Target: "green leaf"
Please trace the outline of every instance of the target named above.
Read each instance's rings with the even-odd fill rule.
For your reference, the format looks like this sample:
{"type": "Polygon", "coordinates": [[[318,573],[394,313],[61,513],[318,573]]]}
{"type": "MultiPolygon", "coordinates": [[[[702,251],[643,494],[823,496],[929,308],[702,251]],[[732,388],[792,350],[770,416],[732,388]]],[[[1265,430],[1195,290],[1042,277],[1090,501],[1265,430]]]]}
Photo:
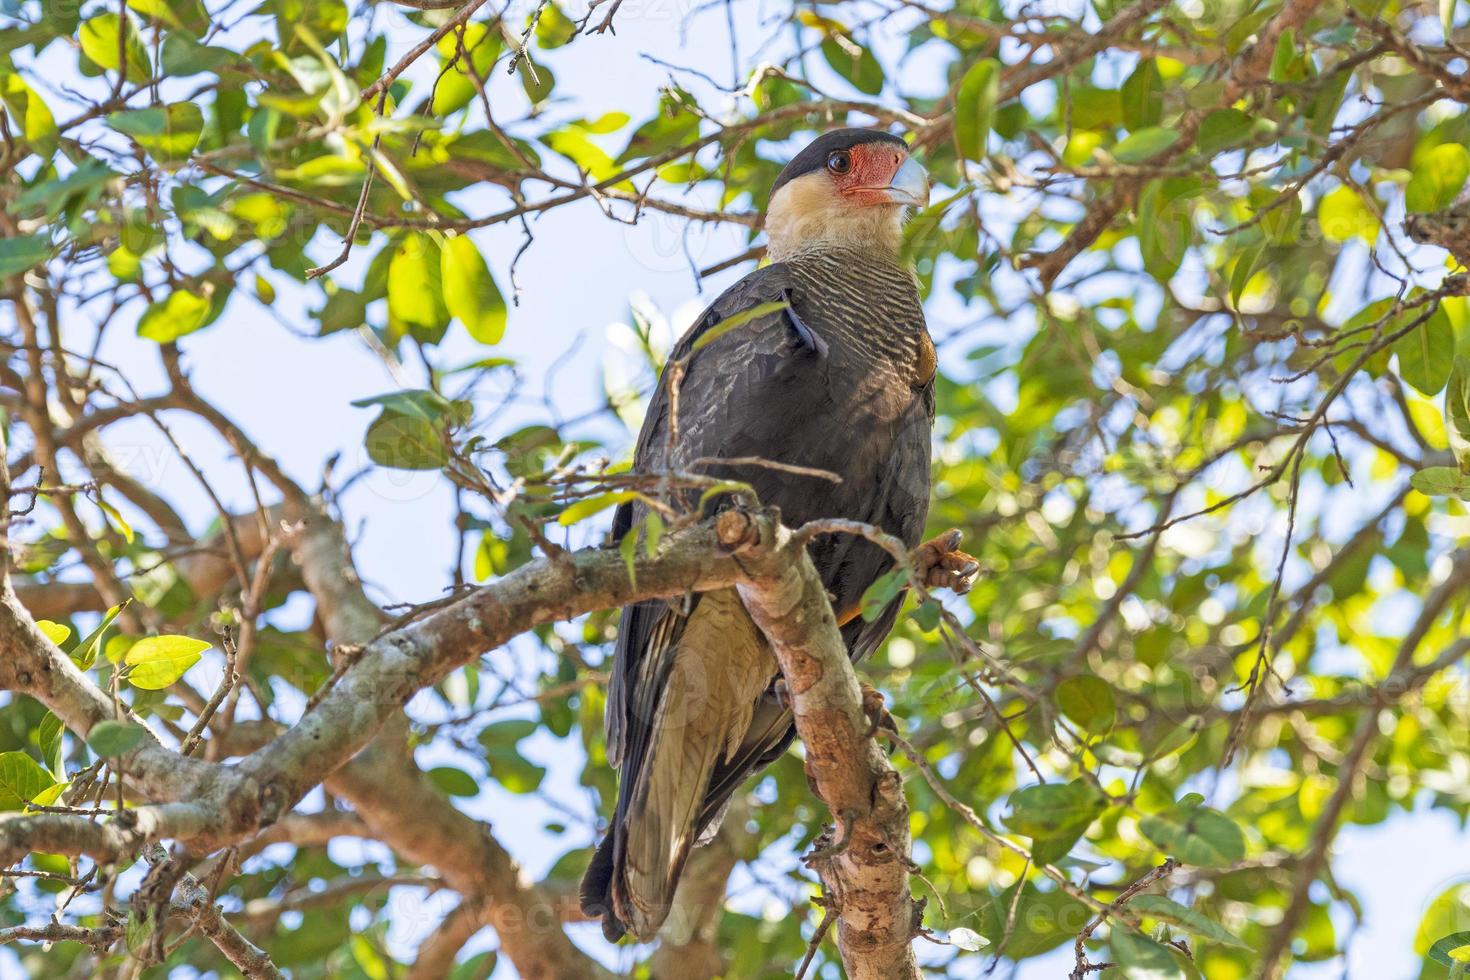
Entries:
{"type": "Polygon", "coordinates": [[[59,624],[48,620],[38,620],[36,624],[42,633],[56,646],[61,646],[72,633],[71,628],[63,624],[59,624]]]}
{"type": "Polygon", "coordinates": [[[46,791],[57,784],[57,780],[26,753],[21,751],[0,752],[0,811],[16,811],[24,809],[26,804],[35,801],[46,791]]]}
{"type": "Polygon", "coordinates": [[[1244,143],[1250,136],[1253,124],[1249,116],[1241,110],[1233,108],[1224,108],[1209,113],[1201,122],[1196,138],[1196,145],[1201,153],[1210,156],[1244,143]]]}
{"type": "Polygon", "coordinates": [[[485,951],[455,964],[447,980],[487,980],[494,972],[498,963],[498,953],[494,951],[485,951]]]}
{"type": "Polygon", "coordinates": [[[480,787],[474,778],[462,770],[452,767],[442,766],[431,769],[427,774],[430,780],[439,790],[452,797],[473,797],[478,795],[480,787]]]}
{"type": "Polygon", "coordinates": [[[1356,189],[1347,185],[1341,185],[1323,196],[1318,208],[1318,221],[1323,235],[1329,242],[1342,243],[1356,237],[1370,245],[1377,239],[1380,225],[1377,215],[1367,207],[1356,189]]]}
{"type": "Polygon", "coordinates": [[[613,491],[578,501],[567,507],[558,517],[558,523],[564,526],[570,526],[611,507],[638,498],[638,493],[631,491],[613,491]]]}
{"type": "Polygon", "coordinates": [[[650,510],[643,522],[645,530],[645,554],[651,558],[655,556],[660,542],[665,532],[665,524],[662,518],[656,511],[650,510]]]}
{"type": "Polygon", "coordinates": [[[155,341],[161,344],[172,342],[203,327],[208,320],[211,312],[211,302],[207,297],[179,289],[171,294],[165,300],[152,303],[145,311],[139,321],[137,328],[138,336],[155,341]]]}
{"type": "Polygon", "coordinates": [[[539,728],[535,722],[525,719],[510,719],[486,725],[476,738],[484,748],[491,751],[499,751],[506,747],[513,747],[521,741],[534,735],[539,728]]]}
{"type": "Polygon", "coordinates": [[[1180,134],[1176,129],[1161,127],[1150,127],[1136,131],[1115,145],[1110,152],[1113,158],[1122,164],[1135,164],[1143,162],[1169,149],[1178,141],[1180,134]]]}
{"type": "Polygon", "coordinates": [[[1124,126],[1131,131],[1157,126],[1161,119],[1163,82],[1155,58],[1143,59],[1122,85],[1120,95],[1124,126]]]}
{"type": "Polygon", "coordinates": [[[1238,308],[1242,297],[1260,262],[1265,253],[1265,245],[1247,249],[1238,254],[1232,270],[1230,284],[1230,296],[1232,305],[1238,308]]]}
{"type": "Polygon", "coordinates": [[[34,152],[43,157],[49,157],[56,151],[59,136],[54,118],[49,108],[36,92],[17,74],[9,73],[0,68],[0,100],[18,122],[22,136],[34,152]]]}
{"type": "Polygon", "coordinates": [[[932,599],[927,599],[918,606],[913,612],[913,618],[919,627],[925,632],[931,632],[938,629],[942,619],[941,615],[942,607],[932,599]]]}
{"type": "MultiPolygon", "coordinates": [[[[79,38],[82,51],[93,64],[108,71],[121,70],[119,29],[121,23],[117,14],[108,12],[91,18],[81,25],[79,38]]],[[[136,27],[127,20],[124,58],[126,65],[124,72],[127,81],[135,84],[147,81],[152,75],[147,49],[136,27]]]]}
{"type": "Polygon", "coordinates": [[[202,652],[211,646],[207,642],[180,635],[164,635],[141,638],[129,649],[123,663],[131,668],[126,677],[133,687],[145,690],[162,690],[175,682],[200,659],[202,652]]]}
{"type": "Polygon", "coordinates": [[[964,158],[978,162],[985,160],[988,138],[992,125],[996,103],[999,93],[999,63],[993,59],[982,59],[968,69],[957,92],[954,113],[954,134],[957,148],[964,158]]]}
{"type": "Polygon", "coordinates": [[[1268,77],[1271,81],[1282,82],[1291,80],[1291,69],[1296,59],[1297,50],[1296,43],[1296,33],[1294,29],[1288,28],[1278,36],[1268,77]]]}
{"type": "Polygon", "coordinates": [[[37,745],[41,753],[43,762],[57,778],[63,776],[63,741],[64,725],[54,713],[47,711],[40,721],[37,730],[37,745]]]}
{"type": "Polygon", "coordinates": [[[1092,823],[1106,809],[1106,801],[1091,784],[1079,779],[1066,784],[1054,783],[1029,786],[1013,792],[1009,799],[1010,812],[1001,819],[1012,831],[1032,838],[1034,842],[1033,855],[1038,864],[1051,864],[1065,856],[1092,823]]]}
{"type": "Polygon", "coordinates": [[[441,249],[441,274],[444,300],[450,314],[461,321],[473,339],[483,344],[494,345],[503,338],[507,317],[506,303],[473,241],[466,235],[459,235],[445,241],[441,249]]]}
{"type": "Polygon", "coordinates": [[[1443,308],[1437,310],[1422,323],[1393,344],[1392,352],[1397,356],[1399,375],[1409,384],[1426,396],[1436,395],[1445,387],[1453,367],[1455,352],[1454,330],[1443,308]]]}
{"type": "Polygon", "coordinates": [[[877,619],[894,599],[902,593],[908,582],[908,571],[901,568],[895,568],[877,579],[865,590],[860,601],[860,611],[864,621],[871,622],[877,619]]]}
{"type": "Polygon", "coordinates": [[[533,722],[521,718],[488,725],[478,736],[478,740],[485,749],[491,776],[507,790],[514,793],[529,793],[538,788],[545,775],[545,769],[526,760],[517,752],[516,743],[534,733],[538,726],[533,722]]]}
{"type": "Polygon", "coordinates": [[[439,468],[448,462],[448,442],[450,428],[469,421],[472,408],[467,402],[449,400],[431,390],[408,390],[352,401],[356,407],[381,406],[383,411],[369,427],[365,439],[368,454],[374,462],[387,467],[414,470],[439,468]]]}
{"type": "Polygon", "coordinates": [[[1452,967],[1470,961],[1470,932],[1462,931],[1441,937],[1432,944],[1427,955],[1436,963],[1452,967]]]}
{"type": "Polygon", "coordinates": [[[96,628],[84,638],[70,654],[72,659],[79,669],[88,670],[94,665],[106,631],[114,622],[122,611],[132,602],[130,598],[121,603],[109,608],[96,628]]]}
{"type": "Polygon", "coordinates": [[[200,106],[192,102],[181,102],[163,106],[115,112],[107,116],[108,124],[114,129],[129,136],[156,159],[163,161],[177,161],[187,158],[198,142],[203,130],[203,114],[200,106]]]}
{"type": "MultiPolygon", "coordinates": [[[[433,117],[444,117],[462,108],[475,98],[477,90],[466,70],[465,59],[461,58],[452,70],[436,76],[430,113],[433,117]]],[[[501,51],[500,31],[490,29],[476,20],[464,25],[464,47],[469,53],[471,66],[478,77],[485,80],[501,51]]],[[[454,59],[459,44],[455,34],[451,33],[436,43],[441,66],[454,59]]]]}
{"type": "Polygon", "coordinates": [[[132,723],[109,720],[103,720],[94,725],[87,735],[87,743],[99,758],[114,758],[126,754],[137,746],[146,733],[142,726],[132,723]]]}
{"type": "Polygon", "coordinates": [[[1425,152],[1416,154],[1412,166],[1412,174],[1405,190],[1405,206],[1408,211],[1422,213],[1442,210],[1454,202],[1470,175],[1470,150],[1458,143],[1444,143],[1425,152]]]}
{"type": "Polygon", "coordinates": [[[523,90],[531,104],[538,106],[549,98],[555,86],[555,77],[551,69],[529,57],[521,58],[517,71],[519,75],[523,90]]]}
{"type": "Polygon", "coordinates": [[[1105,681],[1090,675],[1069,678],[1058,685],[1055,696],[1057,705],[1065,716],[1089,733],[1104,734],[1112,728],[1115,720],[1116,704],[1112,689],[1105,681]]]}
{"type": "Polygon", "coordinates": [[[364,441],[369,458],[379,465],[390,468],[410,470],[430,470],[442,468],[450,460],[443,427],[420,416],[386,409],[368,427],[364,441]]]}
{"type": "Polygon", "coordinates": [[[1438,8],[1440,21],[1444,37],[1448,39],[1452,38],[1452,33],[1456,0],[1439,0],[1438,8]]]}
{"type": "Polygon", "coordinates": [[[411,233],[406,235],[393,254],[388,273],[388,303],[390,320],[422,343],[436,344],[442,338],[450,316],[445,304],[441,278],[440,246],[426,233],[411,233]]]}
{"type": "Polygon", "coordinates": [[[150,905],[131,909],[126,921],[125,934],[125,945],[130,954],[137,954],[148,947],[156,926],[159,905],[150,905]]]}
{"type": "Polygon", "coordinates": [[[1450,448],[1454,452],[1460,472],[1470,474],[1470,357],[1456,356],[1446,385],[1445,406],[1446,433],[1450,448]]]}
{"type": "Polygon", "coordinates": [[[836,32],[828,35],[821,45],[823,56],[836,73],[845,79],[861,92],[868,95],[878,95],[882,90],[884,83],[884,72],[882,67],[869,49],[859,44],[849,35],[844,32],[836,32]]]}
{"type": "Polygon", "coordinates": [[[1179,804],[1160,813],[1143,817],[1139,824],[1141,832],[1161,850],[1190,865],[1208,868],[1226,868],[1242,860],[1245,855],[1244,835],[1236,824],[1217,810],[1182,800],[1179,804]]]}
{"type": "Polygon", "coordinates": [[[1127,905],[1131,911],[1157,919],[1179,928],[1205,940],[1239,948],[1250,948],[1248,944],[1222,926],[1198,912],[1164,896],[1145,894],[1135,898],[1127,905]]]}
{"type": "Polygon", "coordinates": [[[1149,938],[1137,935],[1127,930],[1120,922],[1111,927],[1110,946],[1113,961],[1127,980],[1186,980],[1187,974],[1172,952],[1161,944],[1149,938]]]}
{"type": "Polygon", "coordinates": [[[165,75],[181,78],[204,72],[217,72],[225,67],[240,65],[243,60],[240,55],[226,48],[203,45],[197,37],[184,30],[171,30],[166,33],[160,56],[162,70],[165,75]]]}
{"type": "Polygon", "coordinates": [[[1411,474],[1410,483],[1413,488],[1428,496],[1448,496],[1470,501],[1470,476],[1455,467],[1428,467],[1411,474]]]}
{"type": "Polygon", "coordinates": [[[192,31],[202,31],[209,23],[208,15],[200,0],[127,0],[127,6],[147,19],[175,29],[187,28],[192,31]]]}
{"type": "Polygon", "coordinates": [[[730,331],[767,315],[788,309],[790,304],[781,300],[756,305],[720,321],[701,333],[691,346],[691,353],[699,350],[713,342],[730,331]]]}
{"type": "Polygon", "coordinates": [[[40,234],[31,234],[0,239],[0,278],[21,274],[49,259],[51,254],[51,246],[47,236],[40,234]]]}
{"type": "Polygon", "coordinates": [[[99,508],[110,525],[122,535],[127,543],[131,544],[134,540],[134,533],[130,524],[126,521],[118,510],[99,495],[97,502],[99,508]]]}

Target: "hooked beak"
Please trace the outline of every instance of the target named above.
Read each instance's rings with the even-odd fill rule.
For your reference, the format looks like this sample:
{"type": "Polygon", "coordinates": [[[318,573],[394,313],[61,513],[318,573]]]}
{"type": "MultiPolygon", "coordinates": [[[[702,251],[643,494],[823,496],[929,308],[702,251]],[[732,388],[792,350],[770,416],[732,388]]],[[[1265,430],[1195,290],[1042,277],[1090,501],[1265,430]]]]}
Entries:
{"type": "Polygon", "coordinates": [[[888,187],[883,189],[889,201],[896,204],[922,208],[927,205],[929,197],[929,184],[926,171],[911,158],[906,158],[894,175],[888,187]]]}

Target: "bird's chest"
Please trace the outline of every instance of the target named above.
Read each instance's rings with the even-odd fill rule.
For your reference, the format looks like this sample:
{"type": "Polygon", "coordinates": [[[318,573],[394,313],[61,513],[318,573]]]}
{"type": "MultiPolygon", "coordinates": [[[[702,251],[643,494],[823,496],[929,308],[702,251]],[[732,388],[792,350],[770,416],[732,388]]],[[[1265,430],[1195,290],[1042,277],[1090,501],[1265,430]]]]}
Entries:
{"type": "Polygon", "coordinates": [[[792,263],[797,288],[793,292],[793,303],[806,324],[827,344],[828,379],[850,391],[856,402],[881,415],[895,417],[905,412],[919,390],[930,384],[936,369],[936,351],[925,327],[922,308],[913,278],[904,268],[888,263],[874,263],[849,255],[827,255],[792,263]]]}

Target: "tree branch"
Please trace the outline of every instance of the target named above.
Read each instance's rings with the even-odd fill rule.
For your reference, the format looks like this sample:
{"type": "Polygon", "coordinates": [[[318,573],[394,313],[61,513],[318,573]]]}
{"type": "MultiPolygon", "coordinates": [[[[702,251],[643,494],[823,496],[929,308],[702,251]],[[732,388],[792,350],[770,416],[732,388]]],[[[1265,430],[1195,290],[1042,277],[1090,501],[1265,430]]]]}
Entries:
{"type": "Polygon", "coordinates": [[[728,547],[741,547],[747,559],[763,552],[786,558],[766,565],[736,586],[748,610],[771,644],[786,683],[796,727],[805,748],[807,777],[836,820],[836,842],[810,861],[821,878],[838,919],[837,943],[850,980],[894,980],[920,977],[912,943],[920,926],[922,906],[909,891],[910,842],[909,817],[900,777],[873,736],[875,725],[864,708],[862,693],[818,572],[804,549],[791,554],[792,533],[778,525],[762,525],[741,511],[722,513],[717,525],[720,540],[728,547]]]}

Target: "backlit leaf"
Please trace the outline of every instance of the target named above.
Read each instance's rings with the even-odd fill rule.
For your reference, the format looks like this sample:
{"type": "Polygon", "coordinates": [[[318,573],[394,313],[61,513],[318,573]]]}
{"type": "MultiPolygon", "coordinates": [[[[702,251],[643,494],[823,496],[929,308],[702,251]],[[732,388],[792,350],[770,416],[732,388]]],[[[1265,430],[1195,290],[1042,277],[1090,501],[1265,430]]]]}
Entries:
{"type": "Polygon", "coordinates": [[[209,643],[186,636],[174,635],[164,635],[141,638],[128,651],[123,662],[131,668],[126,675],[131,686],[146,690],[160,690],[173,684],[200,659],[202,652],[210,647],[209,643]]]}
{"type": "Polygon", "coordinates": [[[444,299],[449,313],[461,321],[471,336],[480,343],[490,345],[498,343],[504,335],[507,313],[505,302],[474,242],[465,234],[446,239],[441,251],[441,275],[444,299]]]}
{"type": "Polygon", "coordinates": [[[26,804],[32,802],[57,783],[56,779],[27,754],[20,751],[0,752],[0,811],[16,811],[24,809],[26,804]]]}

